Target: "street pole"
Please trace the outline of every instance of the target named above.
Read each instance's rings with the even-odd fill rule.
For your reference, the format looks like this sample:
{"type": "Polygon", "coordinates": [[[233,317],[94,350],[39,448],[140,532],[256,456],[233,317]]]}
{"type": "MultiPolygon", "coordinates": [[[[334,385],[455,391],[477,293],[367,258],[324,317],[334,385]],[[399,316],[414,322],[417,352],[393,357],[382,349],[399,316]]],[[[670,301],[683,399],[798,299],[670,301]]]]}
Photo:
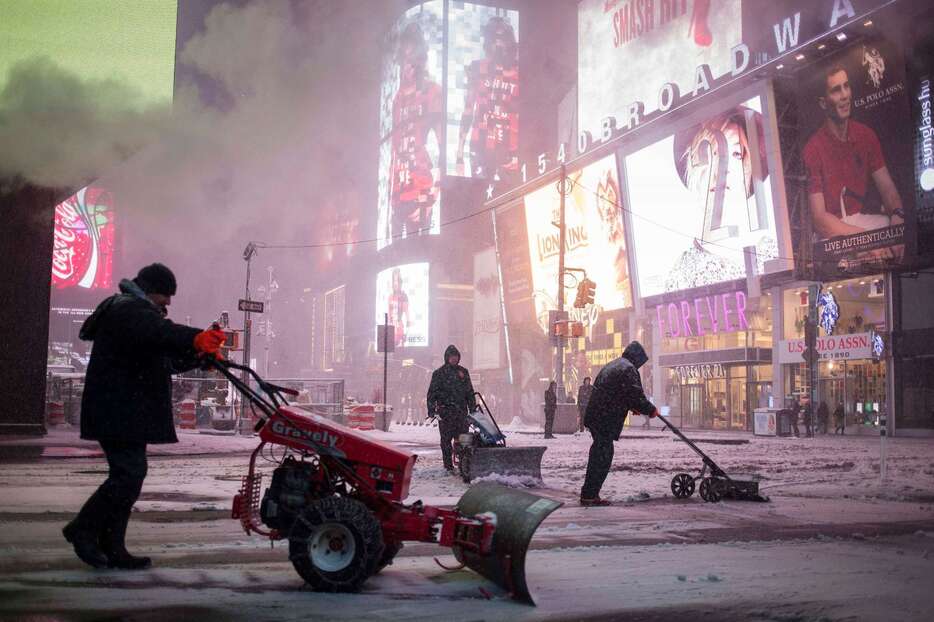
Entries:
{"type": "Polygon", "coordinates": [[[271,335],[271,324],[269,315],[271,306],[271,300],[273,277],[274,268],[268,265],[267,269],[269,274],[266,292],[265,305],[264,312],[266,313],[265,328],[264,368],[264,377],[268,376],[269,354],[271,335]]]}
{"type": "Polygon", "coordinates": [[[808,290],[808,314],[807,321],[811,327],[810,332],[806,332],[807,342],[804,347],[814,353],[808,364],[809,396],[809,406],[811,414],[811,433],[813,434],[815,421],[816,409],[819,397],[819,369],[820,359],[817,354],[818,324],[818,299],[821,287],[816,283],[811,283],[808,290]]]}
{"type": "MultiPolygon", "coordinates": [[[[250,343],[251,327],[250,312],[245,310],[244,313],[243,336],[243,359],[242,364],[249,367],[250,357],[250,343]]],[[[246,247],[243,253],[243,257],[246,262],[246,272],[245,293],[244,298],[249,301],[250,297],[251,261],[256,252],[256,247],[251,241],[246,247]]],[[[246,416],[246,412],[245,403],[241,399],[239,418],[237,422],[237,426],[238,433],[244,433],[242,424],[246,416]]],[[[241,371],[241,378],[245,385],[249,387],[250,381],[250,377],[247,371],[241,371]]]]}
{"type": "Polygon", "coordinates": [[[387,394],[388,386],[388,343],[389,339],[388,334],[388,313],[384,313],[383,347],[384,359],[383,388],[383,430],[387,432],[389,427],[388,422],[388,398],[387,394]]]}
{"type": "MultiPolygon", "coordinates": [[[[566,168],[562,163],[560,170],[559,191],[559,225],[558,289],[557,296],[558,317],[560,321],[563,317],[565,300],[564,291],[564,283],[566,240],[566,219],[565,221],[567,185],[566,168]]],[[[563,382],[564,360],[564,336],[559,335],[556,342],[555,371],[556,392],[558,401],[565,402],[565,388],[563,382]]],[[[550,329],[554,331],[553,325],[550,329]]]]}

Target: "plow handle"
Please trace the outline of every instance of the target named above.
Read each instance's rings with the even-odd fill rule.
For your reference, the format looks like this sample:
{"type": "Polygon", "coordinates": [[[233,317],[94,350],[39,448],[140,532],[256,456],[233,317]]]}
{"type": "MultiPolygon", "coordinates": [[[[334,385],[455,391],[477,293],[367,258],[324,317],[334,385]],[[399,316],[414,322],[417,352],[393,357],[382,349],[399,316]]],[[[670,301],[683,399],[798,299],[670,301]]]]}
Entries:
{"type": "Polygon", "coordinates": [[[715,462],[706,455],[703,451],[699,449],[695,443],[688,438],[675,426],[664,417],[659,417],[667,427],[692,449],[696,453],[701,457],[705,465],[711,468],[713,475],[725,475],[715,462]]]}
{"type": "Polygon", "coordinates": [[[482,404],[483,409],[490,418],[493,423],[496,427],[497,431],[501,437],[505,436],[499,426],[498,423],[489,408],[485,401],[484,396],[479,391],[475,391],[473,395],[479,397],[482,404]]]}

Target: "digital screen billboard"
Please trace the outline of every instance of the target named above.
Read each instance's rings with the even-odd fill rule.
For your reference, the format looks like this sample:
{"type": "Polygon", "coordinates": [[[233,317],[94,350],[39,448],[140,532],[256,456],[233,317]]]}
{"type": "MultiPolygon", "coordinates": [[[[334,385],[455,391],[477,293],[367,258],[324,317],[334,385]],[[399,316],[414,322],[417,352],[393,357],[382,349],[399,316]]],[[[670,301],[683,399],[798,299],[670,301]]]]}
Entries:
{"type": "Polygon", "coordinates": [[[708,65],[714,80],[732,70],[732,48],[742,42],[742,0],[684,0],[657,2],[638,0],[582,0],[578,6],[579,128],[599,137],[603,118],[611,116],[625,120],[630,103],[642,101],[646,115],[658,110],[661,89],[667,83],[674,83],[681,94],[690,94],[695,88],[698,65],[708,65]]]}
{"type": "Polygon", "coordinates": [[[428,233],[437,234],[440,230],[441,190],[441,151],[443,142],[444,102],[442,87],[443,32],[443,1],[433,0],[411,7],[388,33],[381,75],[380,104],[380,144],[378,186],[377,248],[382,249],[395,239],[428,233]]]}
{"type": "Polygon", "coordinates": [[[910,107],[903,59],[895,44],[882,38],[865,40],[804,70],[798,89],[798,121],[802,134],[802,157],[807,178],[807,214],[811,220],[815,266],[820,274],[827,276],[855,270],[873,272],[900,264],[906,255],[906,243],[913,243],[913,167],[909,148],[913,135],[910,123],[910,107]]]}
{"type": "MultiPolygon", "coordinates": [[[[568,175],[569,191],[565,200],[566,242],[565,266],[585,270],[587,278],[596,283],[593,321],[600,310],[608,311],[632,306],[632,291],[626,249],[625,233],[622,216],[616,156],[611,155],[568,175]]],[[[559,220],[560,195],[556,183],[551,183],[525,196],[524,200],[530,270],[532,279],[532,295],[536,316],[543,331],[547,331],[549,310],[557,308],[559,235],[553,223],[559,220]]]]}
{"type": "Polygon", "coordinates": [[[113,284],[113,262],[115,229],[113,196],[110,192],[90,185],[55,206],[52,258],[52,286],[57,289],[79,288],[88,289],[110,289],[113,284]]]}
{"type": "Polygon", "coordinates": [[[645,297],[738,279],[746,277],[744,246],[755,246],[758,273],[763,273],[765,261],[779,256],[779,239],[777,235],[763,125],[761,98],[755,97],[641,149],[625,157],[626,181],[633,238],[636,276],[641,297],[645,297]]]}
{"type": "Polygon", "coordinates": [[[464,2],[451,2],[449,6],[447,64],[447,173],[451,175],[504,179],[515,176],[518,171],[519,126],[519,76],[518,51],[519,13],[515,11],[464,2]]]}
{"type": "Polygon", "coordinates": [[[375,317],[377,325],[383,325],[387,312],[390,325],[394,326],[395,348],[429,345],[428,335],[429,327],[429,263],[423,262],[400,265],[382,271],[377,275],[375,317]]]}
{"type": "Polygon", "coordinates": [[[500,293],[500,281],[495,248],[491,247],[474,254],[473,271],[473,286],[474,290],[473,313],[472,368],[479,370],[499,369],[501,365],[501,345],[503,320],[500,293]]]}
{"type": "MultiPolygon", "coordinates": [[[[0,91],[5,86],[11,67],[26,59],[45,57],[58,67],[84,80],[109,80],[128,85],[140,95],[140,100],[148,103],[171,102],[174,88],[177,6],[177,0],[149,0],[145,3],[120,0],[84,0],[80,2],[63,2],[59,0],[31,0],[27,2],[3,2],[0,26],[0,91]]],[[[100,88],[101,97],[113,95],[113,89],[100,88]]],[[[128,105],[127,102],[99,101],[107,105],[128,105]]]]}

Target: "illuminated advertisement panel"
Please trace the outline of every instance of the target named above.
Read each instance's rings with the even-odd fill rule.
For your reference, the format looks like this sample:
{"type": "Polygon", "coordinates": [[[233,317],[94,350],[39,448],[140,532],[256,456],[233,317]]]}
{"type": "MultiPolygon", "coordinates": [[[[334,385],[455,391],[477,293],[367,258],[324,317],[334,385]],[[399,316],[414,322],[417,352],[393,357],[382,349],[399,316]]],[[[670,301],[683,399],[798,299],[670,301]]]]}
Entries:
{"type": "Polygon", "coordinates": [[[448,26],[447,147],[447,173],[452,175],[504,179],[518,173],[519,119],[518,12],[464,2],[452,2],[449,6],[448,26]]]}
{"type": "Polygon", "coordinates": [[[145,2],[126,2],[122,0],[84,0],[80,2],[60,2],[56,0],[35,0],[28,2],[3,2],[0,24],[0,91],[5,87],[13,68],[21,62],[34,62],[42,56],[57,68],[83,80],[108,80],[129,87],[139,95],[139,102],[114,102],[112,88],[86,89],[85,96],[95,103],[114,106],[142,103],[163,103],[172,101],[175,78],[176,30],[179,11],[177,0],[149,0],[145,2]]]}
{"type": "Polygon", "coordinates": [[[76,287],[86,289],[110,289],[113,283],[114,223],[114,210],[112,193],[100,188],[89,186],[79,191],[55,207],[52,267],[52,285],[57,289],[66,289],[76,287]]]}
{"type": "MultiPolygon", "coordinates": [[[[585,270],[587,278],[596,283],[595,304],[582,311],[587,316],[577,318],[592,326],[600,312],[632,307],[632,295],[615,155],[611,155],[568,175],[570,189],[565,201],[566,241],[565,267],[585,270]]],[[[535,313],[542,330],[547,332],[549,310],[557,308],[559,237],[557,228],[551,223],[559,221],[560,196],[556,184],[551,183],[524,197],[528,245],[535,313]]],[[[576,271],[578,278],[584,275],[576,271]]]]}
{"type": "Polygon", "coordinates": [[[599,137],[603,118],[611,116],[624,121],[632,103],[641,102],[647,115],[658,110],[664,84],[673,83],[681,94],[690,94],[696,88],[698,66],[709,65],[711,79],[716,79],[730,72],[732,67],[731,49],[742,41],[742,0],[680,0],[653,2],[642,0],[581,0],[578,10],[579,128],[599,137]]]}
{"type": "Polygon", "coordinates": [[[500,296],[500,282],[495,248],[491,247],[474,254],[474,279],[472,368],[479,370],[497,369],[501,367],[502,310],[500,296]]]}
{"type": "Polygon", "coordinates": [[[780,255],[773,210],[771,185],[764,141],[760,97],[756,97],[624,157],[635,254],[635,267],[641,296],[645,297],[742,278],[746,276],[744,247],[755,246],[757,271],[763,274],[765,262],[780,255]]]}
{"type": "Polygon", "coordinates": [[[830,277],[858,269],[862,272],[873,272],[900,264],[906,255],[906,244],[913,244],[915,231],[912,216],[914,204],[911,153],[905,146],[911,143],[910,109],[903,57],[893,43],[882,39],[866,39],[861,42],[804,70],[798,84],[798,121],[803,137],[801,154],[807,178],[807,213],[811,220],[815,266],[820,274],[830,277]]]}
{"type": "Polygon", "coordinates": [[[390,326],[395,326],[395,347],[427,346],[429,325],[429,264],[424,262],[399,265],[382,271],[377,275],[376,290],[376,325],[382,325],[388,312],[390,326]]]}
{"type": "Polygon", "coordinates": [[[433,0],[411,7],[389,32],[381,76],[380,125],[381,140],[378,183],[377,246],[380,250],[395,239],[428,233],[439,233],[441,198],[440,184],[441,146],[443,139],[442,45],[443,39],[443,3],[439,0],[433,0]]]}

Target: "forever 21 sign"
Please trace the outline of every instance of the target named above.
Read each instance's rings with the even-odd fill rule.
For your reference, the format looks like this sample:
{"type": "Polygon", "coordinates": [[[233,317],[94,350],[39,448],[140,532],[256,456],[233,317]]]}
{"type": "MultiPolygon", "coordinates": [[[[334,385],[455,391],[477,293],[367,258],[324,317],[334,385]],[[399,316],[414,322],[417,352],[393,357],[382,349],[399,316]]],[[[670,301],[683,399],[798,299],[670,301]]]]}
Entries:
{"type": "Polygon", "coordinates": [[[680,377],[682,383],[690,379],[699,379],[722,378],[726,376],[723,366],[719,363],[712,363],[708,364],[698,364],[678,366],[675,368],[680,377]]]}

